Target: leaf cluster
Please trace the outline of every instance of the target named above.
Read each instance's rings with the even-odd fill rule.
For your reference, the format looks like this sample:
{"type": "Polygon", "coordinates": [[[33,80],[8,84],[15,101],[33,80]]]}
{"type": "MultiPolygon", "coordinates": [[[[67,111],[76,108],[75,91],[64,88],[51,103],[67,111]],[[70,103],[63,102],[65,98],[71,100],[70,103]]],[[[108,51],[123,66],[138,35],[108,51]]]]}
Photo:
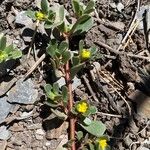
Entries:
{"type": "Polygon", "coordinates": [[[7,61],[7,60],[16,59],[22,56],[22,52],[16,48],[15,48],[13,44],[11,44],[7,46],[6,43],[7,42],[6,38],[2,33],[0,36],[0,63],[7,61]]]}

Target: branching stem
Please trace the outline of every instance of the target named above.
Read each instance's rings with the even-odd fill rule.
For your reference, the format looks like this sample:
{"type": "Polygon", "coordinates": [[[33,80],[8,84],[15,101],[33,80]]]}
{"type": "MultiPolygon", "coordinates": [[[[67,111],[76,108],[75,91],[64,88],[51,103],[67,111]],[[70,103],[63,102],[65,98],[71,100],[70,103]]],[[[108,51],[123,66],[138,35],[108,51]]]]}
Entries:
{"type": "MultiPolygon", "coordinates": [[[[65,66],[65,78],[68,89],[68,109],[69,113],[71,112],[73,105],[73,99],[72,90],[72,86],[70,74],[70,68],[69,61],[68,61],[65,66]]],[[[76,150],[75,141],[75,118],[71,117],[69,118],[70,120],[69,119],[70,125],[70,139],[72,143],[71,146],[71,150],[76,150]]],[[[68,37],[66,37],[66,41],[69,42],[68,37]]]]}

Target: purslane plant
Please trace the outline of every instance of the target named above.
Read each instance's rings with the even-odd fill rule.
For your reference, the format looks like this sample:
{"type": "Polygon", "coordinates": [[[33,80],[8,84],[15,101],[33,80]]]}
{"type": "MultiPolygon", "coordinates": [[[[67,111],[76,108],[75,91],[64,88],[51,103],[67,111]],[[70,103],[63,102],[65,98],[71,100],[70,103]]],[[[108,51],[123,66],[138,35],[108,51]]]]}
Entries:
{"type": "Polygon", "coordinates": [[[94,1],[90,0],[86,6],[78,0],[72,0],[72,6],[74,13],[74,18],[71,18],[63,6],[59,6],[56,10],[52,6],[50,9],[47,0],[41,0],[41,10],[35,12],[33,11],[28,11],[27,14],[35,20],[44,21],[44,27],[52,30],[53,38],[48,45],[46,51],[50,58],[51,64],[53,67],[53,71],[57,80],[61,77],[64,77],[66,82],[66,86],[59,87],[58,83],[54,81],[53,85],[48,84],[44,87],[47,97],[47,104],[51,107],[51,111],[59,118],[65,120],[69,120],[70,124],[70,139],[68,145],[71,141],[71,145],[69,148],[72,150],[76,150],[76,143],[78,143],[78,148],[84,150],[82,149],[91,150],[105,150],[110,148],[107,143],[108,137],[103,135],[106,129],[105,125],[101,121],[93,120],[92,116],[97,113],[97,108],[89,103],[87,99],[82,99],[74,103],[72,91],[72,80],[82,68],[86,66],[86,62],[92,61],[95,57],[96,49],[94,46],[90,48],[86,48],[82,40],[79,42],[79,46],[78,50],[74,51],[70,46],[70,42],[73,36],[77,36],[85,33],[91,28],[93,24],[93,20],[92,13],[94,10],[94,1]],[[84,130],[82,131],[76,131],[75,125],[77,125],[84,130]],[[84,134],[88,135],[88,140],[85,139],[84,134]],[[53,31],[57,30],[57,34],[53,31]],[[59,35],[59,38],[56,36],[59,35]],[[87,142],[81,142],[85,141],[87,142]]]}
{"type": "Polygon", "coordinates": [[[7,43],[6,37],[2,34],[0,34],[0,63],[8,61],[8,60],[20,58],[22,55],[22,54],[21,50],[18,50],[13,44],[7,45],[9,46],[6,45],[7,43]]]}

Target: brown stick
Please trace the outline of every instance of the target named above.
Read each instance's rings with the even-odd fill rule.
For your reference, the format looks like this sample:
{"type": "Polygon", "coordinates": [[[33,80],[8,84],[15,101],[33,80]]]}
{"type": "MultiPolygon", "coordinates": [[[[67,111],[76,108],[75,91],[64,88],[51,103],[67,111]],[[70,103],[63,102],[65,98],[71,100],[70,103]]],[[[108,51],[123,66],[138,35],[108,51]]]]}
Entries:
{"type": "MultiPolygon", "coordinates": [[[[70,69],[69,62],[67,62],[67,64],[65,66],[65,71],[66,75],[65,73],[66,83],[68,88],[69,98],[68,108],[69,112],[72,110],[73,104],[72,88],[72,87],[70,75],[70,69]]],[[[72,140],[71,149],[72,150],[76,150],[75,141],[74,142],[75,138],[75,119],[71,117],[70,120],[70,140],[72,140]]]]}

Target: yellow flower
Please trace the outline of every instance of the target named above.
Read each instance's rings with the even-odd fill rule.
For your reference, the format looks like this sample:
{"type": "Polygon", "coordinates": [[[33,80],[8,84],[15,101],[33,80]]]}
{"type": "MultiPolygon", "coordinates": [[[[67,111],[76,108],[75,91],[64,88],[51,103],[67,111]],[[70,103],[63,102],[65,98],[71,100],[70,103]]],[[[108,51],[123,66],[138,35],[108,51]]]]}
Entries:
{"type": "Polygon", "coordinates": [[[98,144],[99,142],[99,146],[102,150],[106,150],[104,149],[108,146],[107,141],[106,139],[99,139],[98,144]]]}
{"type": "Polygon", "coordinates": [[[7,56],[6,52],[2,51],[0,51],[0,62],[5,61],[3,60],[7,59],[8,55],[7,56]]]}
{"type": "Polygon", "coordinates": [[[79,102],[76,107],[76,110],[80,113],[85,113],[88,109],[88,103],[87,103],[84,101],[80,102],[79,102]]]}
{"type": "Polygon", "coordinates": [[[88,49],[83,49],[81,52],[81,60],[86,60],[90,58],[91,56],[91,51],[88,49]]]}
{"type": "Polygon", "coordinates": [[[48,17],[46,15],[39,11],[35,13],[36,19],[42,21],[46,19],[48,17]]]}

